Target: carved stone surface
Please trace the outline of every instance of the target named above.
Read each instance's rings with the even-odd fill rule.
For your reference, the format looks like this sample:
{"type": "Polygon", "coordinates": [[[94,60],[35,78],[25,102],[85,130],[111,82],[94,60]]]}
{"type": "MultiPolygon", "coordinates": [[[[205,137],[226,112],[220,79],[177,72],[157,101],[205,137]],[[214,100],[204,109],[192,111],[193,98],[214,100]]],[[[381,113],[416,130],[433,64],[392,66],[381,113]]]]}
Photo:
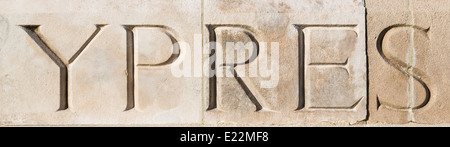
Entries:
{"type": "Polygon", "coordinates": [[[200,77],[180,78],[172,76],[169,64],[180,64],[181,58],[190,58],[192,54],[181,54],[172,53],[177,50],[172,47],[173,42],[182,41],[192,46],[194,41],[194,34],[201,34],[201,0],[184,1],[180,0],[114,2],[106,0],[92,1],[55,1],[46,0],[35,3],[31,1],[18,1],[6,0],[0,2],[0,88],[0,123],[13,125],[30,124],[176,124],[201,123],[201,112],[202,104],[201,96],[202,86],[200,77]]]}
{"type": "Polygon", "coordinates": [[[209,57],[225,57],[234,51],[225,46],[227,42],[258,42],[259,46],[257,45],[247,47],[248,54],[259,51],[256,56],[247,56],[246,60],[238,60],[233,63],[246,63],[233,65],[227,64],[232,61],[219,62],[209,59],[214,67],[206,66],[205,70],[216,73],[233,75],[233,70],[236,74],[232,76],[215,76],[205,78],[205,102],[207,111],[203,111],[205,124],[227,123],[236,124],[295,124],[324,122],[348,122],[353,123],[366,119],[366,103],[367,99],[366,88],[365,23],[365,11],[361,1],[330,1],[326,0],[312,1],[301,0],[297,1],[245,0],[226,1],[216,0],[204,0],[204,37],[204,42],[215,42],[214,47],[221,46],[224,51],[214,49],[209,57]],[[259,70],[257,76],[251,76],[253,67],[262,66],[270,70],[259,70]],[[263,63],[273,63],[273,59],[279,61],[277,69],[263,63]],[[275,82],[276,86],[267,86],[267,81],[275,82]],[[270,44],[275,41],[279,44],[270,44]]]}
{"type": "Polygon", "coordinates": [[[366,0],[367,12],[368,41],[369,73],[369,92],[370,102],[369,107],[370,113],[369,122],[404,123],[410,122],[423,123],[446,123],[450,122],[450,96],[448,77],[450,70],[447,61],[450,54],[450,44],[448,40],[450,32],[448,28],[450,27],[450,2],[443,0],[432,1],[418,0],[366,0]]]}
{"type": "Polygon", "coordinates": [[[126,125],[201,126],[269,126],[273,125],[296,126],[338,125],[342,124],[376,126],[387,124],[441,124],[450,123],[449,79],[450,67],[446,61],[450,54],[450,2],[446,0],[209,0],[147,0],[125,1],[98,0],[94,1],[80,0],[41,0],[37,2],[30,0],[1,0],[0,5],[0,125],[126,125]]]}

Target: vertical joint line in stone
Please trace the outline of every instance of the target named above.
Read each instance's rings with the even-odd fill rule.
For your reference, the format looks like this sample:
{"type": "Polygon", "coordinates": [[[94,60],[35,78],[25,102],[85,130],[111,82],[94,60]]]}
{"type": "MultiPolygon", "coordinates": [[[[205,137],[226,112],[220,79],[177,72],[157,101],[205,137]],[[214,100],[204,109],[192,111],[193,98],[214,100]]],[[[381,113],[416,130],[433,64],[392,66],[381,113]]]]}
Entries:
{"type": "MultiPolygon", "coordinates": [[[[408,102],[407,106],[408,110],[408,121],[411,122],[415,121],[414,116],[414,112],[412,111],[414,107],[415,103],[415,92],[414,81],[414,77],[409,75],[408,78],[408,89],[407,87],[408,95],[408,102]]],[[[410,28],[409,37],[409,42],[408,57],[408,61],[407,68],[408,72],[411,72],[415,65],[415,44],[414,42],[415,30],[414,28],[410,28]]],[[[410,25],[415,26],[415,23],[412,0],[408,0],[408,8],[410,12],[410,17],[409,21],[410,25]]]]}
{"type": "MultiPolygon", "coordinates": [[[[204,61],[203,59],[204,55],[203,53],[205,41],[204,36],[204,27],[203,29],[204,23],[204,0],[201,0],[201,25],[200,27],[202,39],[201,47],[202,51],[202,67],[202,72],[200,73],[204,74],[204,69],[205,71],[204,65],[204,61]]],[[[205,79],[203,75],[201,79],[203,81],[201,82],[203,86],[202,85],[201,102],[202,102],[201,104],[202,108],[201,106],[202,110],[205,106],[205,85],[204,81],[205,79]]],[[[201,113],[201,121],[203,124],[204,120],[204,113],[201,113]]]]}
{"type": "MultiPolygon", "coordinates": [[[[367,28],[368,20],[368,13],[366,5],[365,0],[364,1],[364,9],[365,13],[364,18],[364,24],[365,44],[364,42],[365,46],[365,56],[366,66],[365,64],[366,70],[366,75],[365,73],[366,79],[366,117],[364,120],[364,121],[368,121],[370,117],[371,113],[369,105],[370,106],[371,106],[369,102],[369,86],[370,82],[369,75],[370,68],[369,67],[369,60],[368,53],[369,53],[368,43],[367,43],[369,39],[368,38],[368,26],[367,28]]],[[[378,112],[380,104],[379,102],[378,96],[378,94],[376,97],[376,109],[378,112]]]]}

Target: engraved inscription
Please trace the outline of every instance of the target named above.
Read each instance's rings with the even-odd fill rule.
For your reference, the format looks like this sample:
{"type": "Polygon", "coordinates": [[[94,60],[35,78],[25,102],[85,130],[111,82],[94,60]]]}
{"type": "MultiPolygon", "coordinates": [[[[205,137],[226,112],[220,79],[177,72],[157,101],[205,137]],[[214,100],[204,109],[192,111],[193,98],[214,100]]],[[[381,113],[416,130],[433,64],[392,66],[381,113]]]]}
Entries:
{"type": "MultiPolygon", "coordinates": [[[[367,93],[367,70],[365,5],[359,0],[343,0],[339,2],[327,0],[227,0],[171,0],[111,1],[107,0],[89,1],[67,1],[55,2],[48,0],[33,3],[29,0],[2,0],[0,8],[0,103],[4,104],[0,111],[0,125],[199,125],[249,125],[253,126],[280,125],[311,125],[323,122],[354,124],[367,118],[368,114],[366,107],[367,93]]],[[[390,106],[400,108],[396,103],[390,102],[386,96],[379,97],[380,109],[390,106]]]]}
{"type": "Polygon", "coordinates": [[[208,40],[213,43],[210,46],[210,59],[209,64],[211,68],[210,74],[212,75],[209,80],[209,105],[207,109],[208,110],[218,109],[218,92],[217,93],[218,85],[218,80],[217,75],[223,75],[223,73],[219,73],[221,68],[226,68],[226,74],[231,73],[242,89],[258,111],[265,109],[260,101],[262,97],[257,88],[247,76],[243,75],[239,75],[235,68],[238,66],[243,66],[252,62],[255,61],[258,56],[259,52],[259,43],[253,35],[250,27],[241,25],[207,25],[208,30],[210,35],[208,40]],[[225,53],[227,57],[230,54],[234,54],[234,51],[230,49],[228,42],[233,42],[231,43],[239,42],[241,43],[245,41],[252,44],[252,50],[249,57],[247,59],[240,61],[229,61],[230,59],[221,60],[223,55],[221,49],[217,47],[219,43],[221,47],[228,45],[225,53]],[[218,38],[218,34],[221,35],[220,41],[218,38]]]}
{"type": "Polygon", "coordinates": [[[392,83],[402,85],[397,87],[406,87],[401,91],[397,91],[394,93],[406,93],[405,97],[399,95],[401,94],[393,95],[389,95],[390,92],[384,93],[377,93],[377,109],[388,109],[398,111],[409,111],[420,109],[426,106],[430,100],[431,96],[431,92],[430,89],[425,81],[426,75],[418,66],[422,64],[416,56],[421,52],[429,50],[429,42],[430,38],[428,36],[429,28],[427,29],[410,25],[394,25],[383,30],[380,34],[377,41],[377,48],[378,52],[385,61],[386,62],[406,77],[404,83],[392,83]],[[418,46],[415,42],[421,42],[418,46]],[[394,42],[403,42],[401,43],[392,43],[394,42]]]}
{"type": "Polygon", "coordinates": [[[40,25],[21,25],[22,29],[24,29],[26,33],[30,36],[49,57],[59,66],[60,70],[60,106],[58,110],[65,110],[69,108],[68,99],[69,99],[68,90],[69,90],[68,86],[69,76],[68,72],[69,68],[69,65],[74,62],[77,58],[90,43],[100,32],[102,28],[103,27],[107,25],[96,25],[97,28],[88,39],[67,62],[63,61],[48,45],[44,40],[44,36],[40,35],[39,29],[40,25]]]}
{"type": "Polygon", "coordinates": [[[159,25],[125,25],[124,27],[127,33],[127,74],[128,72],[127,81],[127,105],[125,110],[129,110],[135,108],[137,99],[136,86],[136,81],[135,83],[136,76],[135,71],[135,67],[141,68],[152,67],[156,67],[169,65],[174,62],[179,58],[180,52],[180,47],[176,39],[173,34],[174,31],[169,28],[165,26],[159,25]],[[166,59],[162,58],[158,59],[151,59],[151,57],[157,58],[157,57],[162,55],[167,55],[166,59]]]}
{"type": "Polygon", "coordinates": [[[358,35],[355,31],[355,25],[295,25],[299,33],[299,53],[300,57],[299,62],[299,67],[300,83],[299,90],[300,98],[297,110],[308,109],[352,109],[361,102],[364,96],[355,94],[355,86],[352,80],[354,75],[350,70],[351,63],[349,63],[356,48],[356,42],[358,35]]]}

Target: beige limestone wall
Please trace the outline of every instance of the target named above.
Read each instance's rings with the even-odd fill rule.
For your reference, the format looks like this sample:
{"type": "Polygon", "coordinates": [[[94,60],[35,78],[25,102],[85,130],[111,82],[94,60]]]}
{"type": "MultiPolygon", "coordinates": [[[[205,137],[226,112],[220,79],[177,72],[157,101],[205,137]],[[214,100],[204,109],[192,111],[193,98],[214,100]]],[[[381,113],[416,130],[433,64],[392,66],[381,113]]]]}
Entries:
{"type": "Polygon", "coordinates": [[[129,1],[89,0],[64,0],[55,2],[50,0],[2,0],[0,4],[0,126],[7,126],[192,126],[442,126],[450,126],[450,107],[447,77],[450,73],[446,60],[449,50],[450,1],[442,0],[270,0],[135,0],[129,1]]]}
{"type": "Polygon", "coordinates": [[[450,45],[448,40],[449,28],[449,2],[443,1],[406,0],[386,1],[371,1],[366,1],[367,11],[367,27],[368,35],[367,39],[369,63],[369,102],[369,122],[399,123],[406,123],[411,122],[432,124],[449,122],[450,117],[449,104],[447,75],[449,74],[446,60],[450,45]]]}

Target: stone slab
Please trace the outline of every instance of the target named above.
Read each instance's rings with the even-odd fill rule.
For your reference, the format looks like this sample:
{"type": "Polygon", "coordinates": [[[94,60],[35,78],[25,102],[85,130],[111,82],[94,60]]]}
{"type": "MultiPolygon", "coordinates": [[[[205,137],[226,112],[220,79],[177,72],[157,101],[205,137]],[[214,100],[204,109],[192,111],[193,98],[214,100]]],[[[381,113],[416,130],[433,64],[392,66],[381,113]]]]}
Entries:
{"type": "Polygon", "coordinates": [[[170,64],[181,64],[179,59],[190,58],[192,54],[184,54],[171,57],[173,50],[171,43],[181,41],[193,46],[194,40],[194,34],[201,34],[201,0],[121,1],[100,0],[96,1],[84,1],[64,0],[60,1],[42,0],[38,1],[28,0],[5,0],[0,2],[0,105],[0,124],[11,125],[115,124],[178,124],[201,123],[201,112],[202,104],[201,96],[202,86],[200,77],[180,78],[171,75],[170,64]]]}
{"type": "Polygon", "coordinates": [[[450,2],[443,0],[428,1],[424,0],[366,0],[368,37],[367,43],[368,47],[369,69],[369,95],[370,99],[369,106],[369,121],[375,123],[379,122],[388,123],[406,123],[410,122],[419,123],[446,123],[450,122],[450,94],[448,78],[450,71],[447,61],[449,56],[450,43],[448,40],[450,32],[450,2]]]}
{"type": "MultiPolygon", "coordinates": [[[[204,124],[228,123],[233,124],[303,124],[323,122],[345,122],[354,123],[366,119],[366,106],[367,96],[365,38],[365,10],[362,1],[345,0],[341,1],[325,0],[283,0],[279,1],[265,0],[204,0],[204,22],[203,31],[205,43],[214,42],[210,55],[205,56],[206,60],[210,60],[203,70],[218,75],[204,78],[205,89],[204,94],[205,103],[204,124]],[[226,59],[232,50],[227,46],[227,42],[258,42],[257,45],[250,45],[244,49],[248,51],[246,58],[226,59]],[[251,71],[259,66],[257,75],[251,71]],[[258,51],[256,57],[250,55],[258,51]],[[226,60],[212,58],[222,57],[226,60]],[[272,64],[279,65],[275,68],[272,64]]],[[[206,53],[211,49],[206,48],[206,53]]]]}
{"type": "MultiPolygon", "coordinates": [[[[193,125],[214,125],[221,124],[244,125],[302,125],[323,123],[356,123],[368,119],[367,102],[369,98],[367,92],[366,13],[363,0],[189,0],[139,0],[135,1],[83,0],[64,0],[56,2],[49,0],[2,0],[0,6],[0,125],[193,125]],[[175,68],[185,72],[174,72],[175,68]]],[[[414,95],[428,94],[427,90],[416,90],[414,95]]],[[[392,55],[404,55],[404,51],[397,51],[392,55]]],[[[393,39],[408,40],[404,35],[393,39]]],[[[417,33],[418,38],[424,40],[423,35],[417,33]]],[[[422,119],[417,112],[416,120],[422,119]]],[[[416,66],[424,66],[421,61],[416,66]]]]}

